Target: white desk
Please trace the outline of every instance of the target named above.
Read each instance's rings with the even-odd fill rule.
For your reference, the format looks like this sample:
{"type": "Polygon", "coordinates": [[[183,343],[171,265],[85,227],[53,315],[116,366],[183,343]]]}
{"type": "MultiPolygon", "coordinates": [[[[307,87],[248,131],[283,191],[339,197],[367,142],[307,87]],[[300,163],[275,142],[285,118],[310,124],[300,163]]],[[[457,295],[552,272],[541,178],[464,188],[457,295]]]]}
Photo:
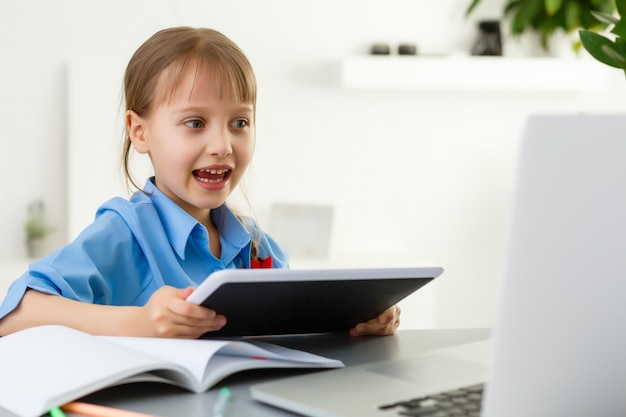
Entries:
{"type": "MultiPolygon", "coordinates": [[[[206,393],[195,394],[164,384],[131,384],[113,388],[90,395],[84,399],[89,402],[152,414],[164,417],[206,417],[210,415],[217,393],[222,386],[229,386],[233,394],[228,416],[281,417],[295,415],[251,400],[249,392],[249,385],[267,380],[310,372],[326,372],[321,370],[312,371],[292,370],[254,370],[234,375],[224,380],[206,393]]],[[[383,337],[351,337],[346,334],[336,334],[267,338],[270,342],[342,360],[346,366],[351,366],[394,358],[412,357],[417,353],[437,348],[487,339],[490,335],[490,329],[430,329],[428,330],[403,330],[393,336],[383,337]]],[[[0,408],[0,417],[15,417],[10,414],[0,408]]],[[[72,417],[78,415],[67,414],[72,417]]]]}

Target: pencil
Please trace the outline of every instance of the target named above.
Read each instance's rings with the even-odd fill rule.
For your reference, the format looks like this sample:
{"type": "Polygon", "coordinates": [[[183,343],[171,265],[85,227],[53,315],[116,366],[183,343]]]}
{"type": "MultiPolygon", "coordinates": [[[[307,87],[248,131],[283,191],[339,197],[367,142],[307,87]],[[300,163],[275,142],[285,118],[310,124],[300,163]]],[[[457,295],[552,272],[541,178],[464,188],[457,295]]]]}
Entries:
{"type": "Polygon", "coordinates": [[[225,417],[229,401],[231,396],[231,390],[227,387],[223,387],[219,392],[218,397],[214,406],[212,417],[225,417]]]}
{"type": "Polygon", "coordinates": [[[49,412],[50,417],[66,417],[62,410],[58,407],[53,407],[49,412]]]}
{"type": "Polygon", "coordinates": [[[65,411],[79,414],[90,417],[157,417],[157,416],[131,411],[97,405],[81,402],[72,402],[62,406],[61,409],[65,411]]]}

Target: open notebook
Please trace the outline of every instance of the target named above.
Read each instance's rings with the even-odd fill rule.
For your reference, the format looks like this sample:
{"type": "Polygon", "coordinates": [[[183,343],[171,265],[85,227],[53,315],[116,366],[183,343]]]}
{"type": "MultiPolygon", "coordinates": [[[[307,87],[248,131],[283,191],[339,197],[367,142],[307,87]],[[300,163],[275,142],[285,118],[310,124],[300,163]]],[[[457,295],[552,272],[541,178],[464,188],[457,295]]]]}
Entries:
{"type": "Polygon", "coordinates": [[[358,366],[306,375],[256,385],[251,388],[254,399],[310,416],[339,417],[396,416],[407,408],[393,405],[407,399],[431,397],[418,403],[424,408],[441,403],[434,394],[486,382],[484,394],[478,401],[479,410],[468,410],[466,415],[496,417],[593,417],[626,415],[626,362],[623,357],[626,350],[626,231],[626,115],[579,115],[536,115],[529,119],[523,136],[511,217],[497,321],[492,340],[433,351],[408,360],[358,366]]]}

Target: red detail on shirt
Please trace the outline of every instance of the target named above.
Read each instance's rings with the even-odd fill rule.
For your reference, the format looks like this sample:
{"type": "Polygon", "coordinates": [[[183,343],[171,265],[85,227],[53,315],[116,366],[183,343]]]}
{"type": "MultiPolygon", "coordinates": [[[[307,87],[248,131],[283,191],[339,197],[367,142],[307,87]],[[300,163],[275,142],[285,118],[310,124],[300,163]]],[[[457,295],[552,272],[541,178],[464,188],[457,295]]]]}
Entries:
{"type": "Polygon", "coordinates": [[[272,268],[272,258],[271,256],[264,259],[258,260],[251,260],[250,264],[250,268],[272,268]]]}

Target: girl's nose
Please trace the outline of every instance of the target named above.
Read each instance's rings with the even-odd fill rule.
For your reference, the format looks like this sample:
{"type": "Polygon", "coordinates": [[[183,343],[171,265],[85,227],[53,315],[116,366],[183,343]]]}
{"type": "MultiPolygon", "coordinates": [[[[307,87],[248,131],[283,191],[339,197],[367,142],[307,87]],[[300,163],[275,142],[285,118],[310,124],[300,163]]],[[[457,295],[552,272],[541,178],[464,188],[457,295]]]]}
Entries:
{"type": "Polygon", "coordinates": [[[227,129],[215,129],[209,133],[207,140],[207,152],[213,155],[220,157],[226,157],[232,153],[232,147],[230,134],[227,129]]]}

